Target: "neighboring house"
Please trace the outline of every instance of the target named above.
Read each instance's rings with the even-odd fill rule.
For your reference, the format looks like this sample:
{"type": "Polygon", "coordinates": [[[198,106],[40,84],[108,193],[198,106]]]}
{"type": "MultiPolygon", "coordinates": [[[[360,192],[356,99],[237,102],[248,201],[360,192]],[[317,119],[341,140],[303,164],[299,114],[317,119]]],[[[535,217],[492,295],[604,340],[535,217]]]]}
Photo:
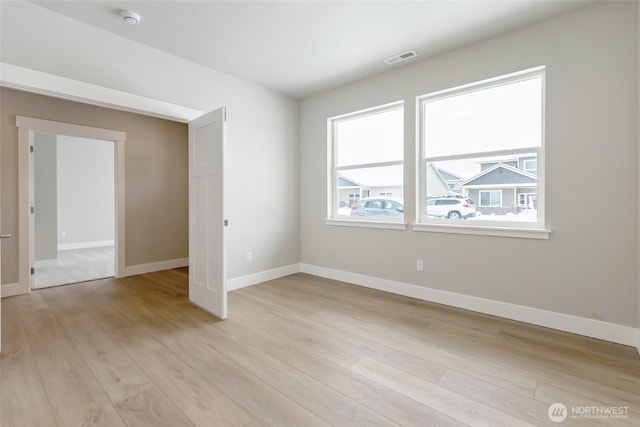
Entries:
{"type": "Polygon", "coordinates": [[[363,195],[362,185],[354,180],[348,179],[342,176],[337,176],[338,200],[338,204],[341,208],[347,206],[352,207],[356,202],[362,198],[367,197],[363,195]]]}
{"type": "Polygon", "coordinates": [[[338,207],[354,206],[358,200],[369,197],[388,197],[403,198],[403,185],[385,185],[373,183],[370,186],[365,183],[361,183],[353,179],[342,176],[337,176],[338,200],[338,207]]]}
{"type": "Polygon", "coordinates": [[[516,214],[529,210],[537,209],[537,179],[536,175],[537,161],[535,157],[528,156],[511,159],[481,163],[481,173],[458,184],[458,188],[462,190],[464,196],[472,199],[476,203],[477,211],[485,215],[490,214],[516,214]]]}
{"type": "Polygon", "coordinates": [[[464,179],[458,175],[440,168],[437,168],[437,170],[442,179],[450,190],[455,192],[459,194],[462,190],[460,188],[456,188],[464,179]]]}
{"type": "Polygon", "coordinates": [[[338,207],[353,206],[359,200],[368,197],[393,197],[402,199],[404,194],[402,185],[385,185],[382,183],[363,183],[359,182],[354,179],[342,176],[338,176],[338,207]]]}
{"type": "MultiPolygon", "coordinates": [[[[338,199],[338,207],[353,206],[358,200],[369,197],[392,197],[402,199],[404,194],[403,186],[392,183],[384,183],[378,178],[372,176],[372,182],[361,183],[356,180],[341,175],[337,177],[338,199]],[[373,182],[375,180],[381,182],[373,182]]],[[[429,163],[427,169],[427,198],[445,197],[457,194],[459,194],[450,189],[438,170],[433,164],[429,163]]]]}
{"type": "Polygon", "coordinates": [[[439,169],[435,167],[433,163],[427,163],[426,173],[427,191],[426,195],[427,199],[434,198],[451,196],[457,194],[448,186],[439,169]]]}

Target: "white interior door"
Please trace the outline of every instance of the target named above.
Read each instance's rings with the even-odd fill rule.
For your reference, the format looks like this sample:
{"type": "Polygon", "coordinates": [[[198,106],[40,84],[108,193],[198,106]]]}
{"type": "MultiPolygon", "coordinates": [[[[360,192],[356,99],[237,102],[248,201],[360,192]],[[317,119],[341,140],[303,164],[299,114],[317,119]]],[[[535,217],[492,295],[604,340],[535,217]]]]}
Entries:
{"type": "Polygon", "coordinates": [[[192,302],[222,319],[226,318],[227,307],[225,259],[224,170],[224,140],[225,108],[223,107],[189,122],[189,297],[192,302]]]}

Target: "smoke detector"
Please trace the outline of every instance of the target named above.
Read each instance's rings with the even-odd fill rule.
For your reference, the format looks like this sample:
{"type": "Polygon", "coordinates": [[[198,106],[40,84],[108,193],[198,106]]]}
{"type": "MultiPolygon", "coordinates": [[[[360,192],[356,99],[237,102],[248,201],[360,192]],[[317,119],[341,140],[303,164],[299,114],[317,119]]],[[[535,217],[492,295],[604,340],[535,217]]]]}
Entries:
{"type": "Polygon", "coordinates": [[[140,23],[141,19],[140,15],[135,12],[128,10],[124,10],[120,12],[120,15],[126,23],[133,25],[136,25],[140,23]]]}

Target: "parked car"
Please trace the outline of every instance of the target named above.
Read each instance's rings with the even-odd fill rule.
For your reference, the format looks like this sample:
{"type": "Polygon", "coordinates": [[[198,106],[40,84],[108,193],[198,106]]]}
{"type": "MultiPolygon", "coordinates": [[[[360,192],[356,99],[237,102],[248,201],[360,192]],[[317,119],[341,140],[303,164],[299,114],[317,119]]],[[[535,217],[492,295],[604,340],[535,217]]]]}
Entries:
{"type": "Polygon", "coordinates": [[[466,219],[476,216],[476,207],[472,200],[468,198],[448,197],[444,197],[442,198],[435,198],[427,201],[427,217],[433,218],[466,219]]]}
{"type": "Polygon", "coordinates": [[[365,198],[357,202],[357,203],[353,208],[351,212],[351,216],[367,216],[390,217],[401,217],[404,213],[403,203],[401,199],[387,198],[380,197],[376,198],[365,198]]]}

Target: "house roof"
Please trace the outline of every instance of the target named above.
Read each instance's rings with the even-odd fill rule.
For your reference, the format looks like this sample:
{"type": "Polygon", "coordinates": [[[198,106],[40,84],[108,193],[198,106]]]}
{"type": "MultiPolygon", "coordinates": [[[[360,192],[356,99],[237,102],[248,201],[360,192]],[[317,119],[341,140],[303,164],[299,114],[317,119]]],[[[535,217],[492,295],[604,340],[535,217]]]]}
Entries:
{"type": "Polygon", "coordinates": [[[337,176],[337,187],[339,188],[343,188],[358,187],[361,185],[354,180],[350,180],[341,176],[337,176]]]}
{"type": "Polygon", "coordinates": [[[443,180],[448,181],[461,181],[463,178],[460,176],[440,168],[437,168],[438,173],[439,173],[443,180]]]}
{"type": "Polygon", "coordinates": [[[459,184],[457,187],[482,186],[487,185],[501,185],[508,186],[522,184],[535,184],[537,181],[536,176],[529,173],[501,163],[499,163],[487,169],[479,174],[459,184]]]}

